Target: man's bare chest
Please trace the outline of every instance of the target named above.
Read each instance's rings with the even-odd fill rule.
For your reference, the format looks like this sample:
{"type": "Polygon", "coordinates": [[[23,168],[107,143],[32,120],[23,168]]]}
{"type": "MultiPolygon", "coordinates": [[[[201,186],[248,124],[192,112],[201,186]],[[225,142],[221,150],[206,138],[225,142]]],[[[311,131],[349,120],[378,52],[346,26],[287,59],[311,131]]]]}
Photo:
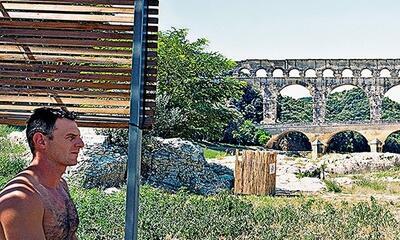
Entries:
{"type": "Polygon", "coordinates": [[[46,239],[55,239],[53,240],[62,239],[72,239],[72,236],[74,236],[78,226],[78,215],[75,206],[66,191],[63,189],[58,191],[49,191],[45,194],[48,196],[43,198],[44,213],[43,220],[43,226],[46,239]]]}

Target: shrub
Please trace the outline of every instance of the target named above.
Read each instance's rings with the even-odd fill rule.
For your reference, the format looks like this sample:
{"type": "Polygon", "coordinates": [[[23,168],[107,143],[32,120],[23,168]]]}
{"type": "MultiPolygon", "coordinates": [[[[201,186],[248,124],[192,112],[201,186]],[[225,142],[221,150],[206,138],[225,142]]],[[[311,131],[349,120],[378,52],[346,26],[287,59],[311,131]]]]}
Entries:
{"type": "Polygon", "coordinates": [[[101,134],[106,136],[106,139],[107,143],[117,146],[124,147],[126,148],[128,145],[128,140],[129,138],[128,133],[128,129],[109,128],[110,129],[105,128],[103,129],[96,129],[96,133],[101,134]]]}
{"type": "Polygon", "coordinates": [[[254,137],[256,129],[255,125],[250,121],[252,120],[246,120],[240,125],[239,125],[238,129],[235,130],[231,133],[233,133],[233,137],[239,144],[246,145],[253,144],[254,142],[254,137]]]}
{"type": "Polygon", "coordinates": [[[82,189],[77,187],[71,186],[71,195],[76,205],[80,219],[80,223],[78,231],[78,239],[121,239],[124,234],[125,202],[125,193],[122,191],[118,193],[108,194],[104,193],[102,190],[96,189],[82,189]]]}
{"type": "Polygon", "coordinates": [[[329,179],[325,180],[324,181],[325,185],[327,189],[327,191],[338,193],[342,192],[342,190],[340,186],[337,182],[333,180],[327,180],[329,179]]]}
{"type": "MultiPolygon", "coordinates": [[[[259,128],[250,120],[245,120],[241,123],[232,124],[230,129],[232,132],[232,137],[235,142],[242,145],[265,145],[271,137],[271,136],[268,132],[261,128],[259,128]]],[[[227,134],[226,132],[225,135],[227,134]]]]}
{"type": "Polygon", "coordinates": [[[27,166],[27,161],[23,158],[23,154],[26,152],[26,148],[22,145],[13,143],[4,137],[9,133],[15,130],[14,128],[5,127],[1,127],[0,135],[3,135],[3,138],[0,138],[0,189],[13,177],[27,166]]]}
{"type": "Polygon", "coordinates": [[[270,140],[271,136],[272,135],[265,130],[263,129],[257,129],[255,136],[257,143],[261,145],[266,145],[269,140],[270,140]]]}

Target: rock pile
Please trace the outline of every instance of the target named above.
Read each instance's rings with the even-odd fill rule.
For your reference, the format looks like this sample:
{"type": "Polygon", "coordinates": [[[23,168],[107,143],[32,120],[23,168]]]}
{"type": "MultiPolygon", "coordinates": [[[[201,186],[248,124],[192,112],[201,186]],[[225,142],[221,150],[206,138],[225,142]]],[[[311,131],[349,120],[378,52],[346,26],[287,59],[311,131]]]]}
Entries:
{"type": "Polygon", "coordinates": [[[231,189],[233,184],[233,171],[227,167],[217,164],[208,164],[204,157],[202,148],[188,141],[185,141],[178,138],[170,139],[153,138],[145,142],[144,147],[144,152],[142,162],[142,177],[144,182],[156,187],[160,187],[168,190],[175,191],[182,187],[186,188],[190,191],[205,195],[214,194],[225,189],[231,189]]]}

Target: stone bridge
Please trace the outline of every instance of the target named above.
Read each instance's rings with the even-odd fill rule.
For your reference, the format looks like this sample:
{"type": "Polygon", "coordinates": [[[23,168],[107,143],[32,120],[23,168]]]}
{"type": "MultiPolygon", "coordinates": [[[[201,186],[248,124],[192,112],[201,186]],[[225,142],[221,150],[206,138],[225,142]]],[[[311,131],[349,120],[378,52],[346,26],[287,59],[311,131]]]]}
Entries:
{"type": "Polygon", "coordinates": [[[368,142],[372,151],[377,152],[381,151],[385,142],[389,135],[400,130],[400,121],[387,122],[381,121],[383,122],[349,122],[326,124],[306,124],[302,123],[294,124],[263,124],[262,127],[273,135],[267,145],[268,147],[272,148],[273,144],[278,141],[287,134],[293,132],[299,132],[305,135],[313,146],[314,155],[315,154],[323,153],[335,135],[341,132],[348,131],[353,131],[362,135],[368,142]]]}
{"type": "MultiPolygon", "coordinates": [[[[364,135],[369,142],[379,141],[383,143],[390,133],[400,130],[400,123],[386,123],[381,120],[382,102],[385,93],[393,87],[400,85],[400,59],[295,59],[279,60],[256,59],[237,62],[237,67],[232,71],[232,75],[239,79],[245,80],[260,88],[263,99],[263,119],[262,123],[266,129],[274,133],[275,138],[288,131],[299,131],[305,134],[312,142],[319,141],[325,145],[335,133],[346,130],[357,131],[364,135]],[[358,87],[364,91],[369,99],[370,113],[370,122],[335,123],[329,123],[325,122],[327,97],[334,89],[344,85],[350,85],[358,87]],[[313,101],[313,122],[309,125],[276,125],[277,119],[277,113],[278,97],[282,89],[291,85],[301,85],[308,89],[313,101]]],[[[377,151],[381,150],[378,146],[377,151]]]]}

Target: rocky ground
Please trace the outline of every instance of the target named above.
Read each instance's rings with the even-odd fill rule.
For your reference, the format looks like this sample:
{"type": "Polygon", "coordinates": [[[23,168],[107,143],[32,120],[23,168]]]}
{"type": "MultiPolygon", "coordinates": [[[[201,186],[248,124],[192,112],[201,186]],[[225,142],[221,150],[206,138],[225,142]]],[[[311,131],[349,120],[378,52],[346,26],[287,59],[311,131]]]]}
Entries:
{"type": "MultiPolygon", "coordinates": [[[[336,182],[341,186],[350,186],[354,184],[354,180],[346,175],[353,174],[359,174],[376,171],[386,170],[396,166],[400,166],[400,155],[392,153],[352,153],[350,154],[332,154],[326,155],[315,161],[302,157],[290,157],[282,154],[278,154],[277,165],[277,179],[276,183],[277,195],[282,195],[311,194],[316,194],[326,189],[323,178],[327,178],[336,182]]],[[[216,163],[226,166],[234,170],[235,156],[229,156],[222,159],[210,159],[209,162],[216,163]]],[[[396,177],[390,176],[384,181],[400,182],[400,176],[396,177]]]]}

